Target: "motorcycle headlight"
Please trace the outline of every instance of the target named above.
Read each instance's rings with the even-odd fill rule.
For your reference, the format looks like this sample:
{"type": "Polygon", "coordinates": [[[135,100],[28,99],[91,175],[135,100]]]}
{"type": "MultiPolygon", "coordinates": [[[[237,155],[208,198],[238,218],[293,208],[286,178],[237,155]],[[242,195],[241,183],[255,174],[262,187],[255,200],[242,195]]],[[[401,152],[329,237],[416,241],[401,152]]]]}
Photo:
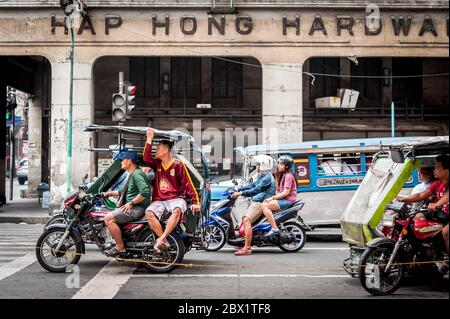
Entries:
{"type": "Polygon", "coordinates": [[[383,216],[381,221],[381,225],[385,226],[386,227],[393,227],[395,224],[396,217],[397,215],[395,212],[391,211],[386,211],[386,212],[383,216]]]}

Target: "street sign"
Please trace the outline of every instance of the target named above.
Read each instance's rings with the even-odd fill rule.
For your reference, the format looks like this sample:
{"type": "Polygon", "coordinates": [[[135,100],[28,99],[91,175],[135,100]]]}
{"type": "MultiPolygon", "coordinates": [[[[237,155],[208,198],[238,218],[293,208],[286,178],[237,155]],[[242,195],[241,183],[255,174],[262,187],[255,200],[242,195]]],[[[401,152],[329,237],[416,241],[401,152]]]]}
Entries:
{"type": "MultiPolygon", "coordinates": [[[[16,126],[20,126],[22,122],[22,120],[20,116],[16,116],[15,118],[14,125],[16,126]]],[[[6,127],[11,127],[11,122],[13,122],[9,119],[7,119],[6,122],[6,127]]]]}

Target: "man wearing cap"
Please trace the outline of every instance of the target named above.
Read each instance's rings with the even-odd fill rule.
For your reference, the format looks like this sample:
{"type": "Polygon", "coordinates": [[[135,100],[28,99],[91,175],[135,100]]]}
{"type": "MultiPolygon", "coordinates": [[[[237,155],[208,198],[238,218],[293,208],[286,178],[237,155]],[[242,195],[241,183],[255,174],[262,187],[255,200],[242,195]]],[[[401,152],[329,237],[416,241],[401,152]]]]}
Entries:
{"type": "Polygon", "coordinates": [[[152,146],[154,135],[154,130],[148,127],[147,132],[147,142],[144,151],[144,161],[152,168],[155,173],[155,177],[153,181],[153,202],[146,210],[146,216],[151,228],[158,238],[154,247],[157,252],[160,252],[162,248],[169,248],[170,244],[168,243],[167,238],[176,227],[187,208],[185,193],[189,196],[192,204],[190,208],[194,214],[200,210],[198,193],[195,188],[185,165],[181,161],[173,159],[171,152],[173,145],[172,141],[166,140],[159,141],[156,151],[156,158],[152,158],[152,146]],[[167,210],[171,215],[163,232],[160,221],[161,217],[167,210]]]}
{"type": "Polygon", "coordinates": [[[128,178],[123,188],[119,191],[107,192],[103,193],[104,197],[115,196],[121,196],[117,206],[119,208],[105,216],[105,223],[115,240],[117,246],[105,252],[106,255],[112,257],[124,257],[126,252],[121,233],[120,224],[126,224],[139,219],[143,217],[145,213],[145,208],[149,205],[150,189],[147,177],[143,171],[138,166],[138,162],[139,158],[137,152],[127,151],[119,154],[115,159],[121,161],[121,168],[128,173],[128,178]]]}

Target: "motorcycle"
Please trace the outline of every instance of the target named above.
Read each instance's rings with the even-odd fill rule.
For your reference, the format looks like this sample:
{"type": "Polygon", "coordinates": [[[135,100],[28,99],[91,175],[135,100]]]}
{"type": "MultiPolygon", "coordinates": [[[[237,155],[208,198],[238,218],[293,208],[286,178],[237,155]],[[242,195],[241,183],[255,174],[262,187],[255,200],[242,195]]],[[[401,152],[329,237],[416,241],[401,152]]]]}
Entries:
{"type": "Polygon", "coordinates": [[[374,295],[386,295],[394,293],[400,286],[403,278],[408,270],[433,270],[437,272],[435,262],[448,262],[448,256],[445,252],[445,244],[441,232],[444,224],[436,220],[413,220],[414,216],[420,212],[425,213],[428,209],[412,210],[404,203],[395,202],[387,205],[384,215],[381,221],[381,231],[386,237],[377,238],[367,243],[367,247],[361,257],[359,267],[359,280],[364,289],[374,295]]]}
{"type": "MultiPolygon", "coordinates": [[[[65,272],[69,265],[77,264],[85,251],[85,241],[95,243],[103,254],[115,244],[114,239],[105,225],[104,218],[111,210],[104,207],[100,207],[95,204],[102,199],[102,194],[88,194],[81,188],[66,198],[64,202],[65,210],[70,210],[74,218],[67,224],[55,224],[47,226],[38,240],[36,247],[36,253],[37,259],[41,266],[50,272],[65,272]]],[[[153,248],[156,242],[156,236],[149,227],[145,216],[143,219],[121,226],[122,235],[127,251],[125,258],[116,258],[121,261],[127,260],[134,261],[138,260],[148,270],[155,273],[167,273],[172,271],[182,262],[185,253],[193,247],[200,249],[204,247],[201,230],[192,235],[187,233],[183,230],[184,226],[180,223],[167,239],[171,247],[158,253],[153,248]]],[[[164,229],[169,217],[167,213],[160,219],[164,229]]]]}
{"type": "MultiPolygon", "coordinates": [[[[265,217],[261,216],[253,225],[253,234],[252,245],[259,247],[270,247],[277,246],[282,250],[286,252],[296,252],[302,249],[306,242],[306,236],[305,229],[309,229],[298,213],[304,206],[304,202],[298,201],[287,208],[274,214],[275,220],[281,231],[281,237],[266,238],[265,234],[271,230],[271,226],[265,217]]],[[[232,196],[234,189],[230,188],[225,191],[223,195],[225,199],[217,203],[212,207],[210,215],[203,226],[206,228],[206,238],[208,245],[205,251],[218,251],[227,243],[233,246],[244,246],[244,233],[243,224],[240,225],[237,237],[235,231],[235,226],[231,217],[232,211],[236,201],[232,196]]]]}

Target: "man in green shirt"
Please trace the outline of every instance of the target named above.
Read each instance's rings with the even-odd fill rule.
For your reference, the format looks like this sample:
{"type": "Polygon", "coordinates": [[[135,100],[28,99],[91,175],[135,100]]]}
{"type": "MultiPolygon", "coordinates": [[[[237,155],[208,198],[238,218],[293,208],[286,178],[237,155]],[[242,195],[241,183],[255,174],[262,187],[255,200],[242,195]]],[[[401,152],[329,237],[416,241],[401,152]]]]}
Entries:
{"type": "Polygon", "coordinates": [[[117,209],[105,216],[105,223],[115,240],[117,246],[105,252],[108,257],[124,257],[126,252],[121,233],[120,224],[126,224],[139,219],[145,215],[145,210],[150,202],[150,188],[148,183],[148,179],[144,172],[138,166],[138,155],[136,152],[128,151],[120,154],[114,159],[122,161],[122,169],[128,172],[128,178],[122,190],[102,193],[104,197],[115,196],[120,196],[117,209]]]}

